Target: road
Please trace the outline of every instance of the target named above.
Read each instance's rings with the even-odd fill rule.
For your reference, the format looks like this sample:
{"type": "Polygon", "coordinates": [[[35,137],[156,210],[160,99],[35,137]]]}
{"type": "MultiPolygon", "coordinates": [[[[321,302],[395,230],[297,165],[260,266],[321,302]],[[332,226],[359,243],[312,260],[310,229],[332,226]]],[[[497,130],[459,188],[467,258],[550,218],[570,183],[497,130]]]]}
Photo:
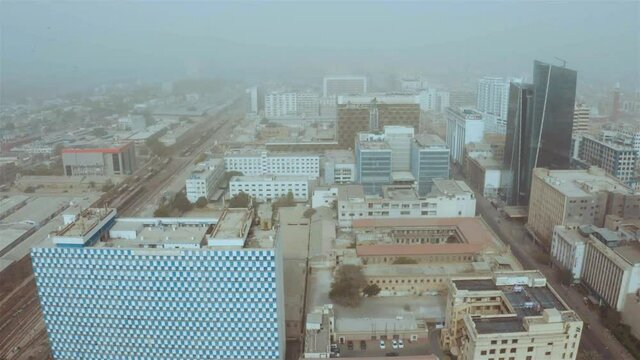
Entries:
{"type": "Polygon", "coordinates": [[[628,352],[603,325],[596,311],[589,308],[583,303],[583,295],[574,289],[562,284],[559,270],[549,266],[548,256],[531,240],[522,223],[516,220],[510,220],[503,218],[499,211],[492,206],[489,200],[476,193],[477,199],[477,210],[483,218],[500,237],[511,248],[512,252],[521,263],[525,269],[538,269],[545,275],[548,281],[562,298],[590,327],[584,327],[580,345],[580,351],[597,351],[603,359],[612,359],[631,360],[635,359],[628,352]]]}

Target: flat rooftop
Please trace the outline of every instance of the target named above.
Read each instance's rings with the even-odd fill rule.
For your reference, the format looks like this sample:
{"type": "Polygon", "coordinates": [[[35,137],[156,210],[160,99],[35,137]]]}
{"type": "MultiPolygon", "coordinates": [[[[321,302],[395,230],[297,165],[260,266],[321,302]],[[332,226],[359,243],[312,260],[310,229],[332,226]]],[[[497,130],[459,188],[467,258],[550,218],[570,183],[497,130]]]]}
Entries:
{"type": "Polygon", "coordinates": [[[545,182],[563,194],[570,197],[584,197],[589,196],[593,193],[601,190],[616,191],[628,193],[633,193],[633,191],[617,179],[610,176],[603,172],[596,169],[584,170],[557,170],[535,169],[534,174],[540,175],[545,182]]]}
{"type": "Polygon", "coordinates": [[[479,334],[510,333],[526,331],[520,318],[514,316],[512,317],[472,317],[476,329],[479,334]]]}
{"type": "Polygon", "coordinates": [[[474,161],[478,163],[481,167],[487,170],[496,170],[504,168],[503,162],[489,157],[479,156],[481,157],[473,158],[472,157],[472,161],[474,161]]]}
{"type": "Polygon", "coordinates": [[[137,247],[156,246],[161,247],[175,245],[187,245],[191,244],[195,247],[200,247],[207,231],[208,227],[192,226],[181,226],[177,227],[167,226],[157,226],[151,227],[136,223],[127,223],[117,222],[109,233],[114,235],[116,231],[124,231],[122,230],[136,231],[136,239],[124,239],[111,236],[107,241],[96,243],[95,247],[126,248],[137,247]]]}
{"type": "Polygon", "coordinates": [[[275,182],[279,181],[283,182],[296,181],[305,181],[305,182],[309,180],[309,178],[305,176],[233,176],[230,180],[230,182],[275,182]]]}
{"type": "Polygon", "coordinates": [[[500,289],[494,284],[496,283],[491,279],[457,279],[452,281],[458,290],[481,291],[496,291],[500,289]]]}
{"type": "Polygon", "coordinates": [[[358,140],[358,142],[360,149],[365,150],[391,150],[391,149],[388,143],[382,140],[358,140]]]}
{"type": "Polygon", "coordinates": [[[204,179],[208,177],[211,173],[217,169],[224,166],[222,159],[210,159],[208,161],[196,164],[193,168],[191,173],[189,179],[204,179]]]}
{"type": "Polygon", "coordinates": [[[435,146],[442,147],[446,145],[444,141],[438,136],[434,134],[419,134],[414,136],[414,139],[416,143],[422,147],[426,147],[435,146]]]}
{"type": "Polygon", "coordinates": [[[443,195],[452,196],[466,194],[473,194],[472,190],[469,187],[464,181],[447,179],[434,179],[431,193],[428,195],[433,196],[443,195]]]}
{"type": "Polygon", "coordinates": [[[351,164],[355,163],[355,158],[353,152],[348,150],[326,150],[325,153],[325,157],[334,161],[338,164],[351,164]]]}
{"type": "Polygon", "coordinates": [[[364,199],[364,190],[362,185],[338,185],[338,200],[345,201],[356,198],[357,199],[364,199]]]}
{"type": "Polygon", "coordinates": [[[86,235],[88,233],[106,217],[110,215],[115,215],[115,209],[95,208],[89,208],[78,214],[76,221],[68,225],[56,234],[58,236],[77,237],[86,235]]]}
{"type": "Polygon", "coordinates": [[[627,245],[619,246],[612,248],[613,251],[628,262],[633,265],[640,263],[640,243],[634,243],[627,245]]]}
{"type": "MultiPolygon", "coordinates": [[[[384,264],[374,264],[363,267],[363,272],[366,277],[410,277],[433,276],[446,276],[477,273],[482,266],[475,266],[475,263],[450,263],[448,264],[396,264],[391,266],[384,264]]],[[[490,269],[485,266],[486,272],[489,273],[490,269]]]]}
{"type": "Polygon", "coordinates": [[[411,188],[383,187],[383,198],[394,201],[416,201],[420,198],[415,189],[411,188]]]}
{"type": "Polygon", "coordinates": [[[411,172],[407,171],[393,171],[391,174],[391,178],[392,182],[415,182],[415,178],[411,172]]]}
{"type": "Polygon", "coordinates": [[[246,231],[248,231],[247,225],[249,225],[252,220],[251,213],[248,209],[234,209],[225,211],[217,223],[213,232],[212,237],[214,239],[243,238],[247,236],[246,231]]]}

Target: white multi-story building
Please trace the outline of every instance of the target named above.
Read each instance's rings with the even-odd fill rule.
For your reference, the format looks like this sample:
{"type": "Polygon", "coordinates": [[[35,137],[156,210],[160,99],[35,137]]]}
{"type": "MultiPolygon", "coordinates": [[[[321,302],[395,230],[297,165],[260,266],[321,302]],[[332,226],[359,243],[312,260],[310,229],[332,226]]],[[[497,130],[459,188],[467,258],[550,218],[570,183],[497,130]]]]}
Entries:
{"type": "Polygon", "coordinates": [[[435,89],[437,88],[429,88],[419,91],[418,96],[421,111],[425,111],[444,112],[446,108],[450,106],[450,93],[446,91],[435,89]]]}
{"type": "Polygon", "coordinates": [[[338,221],[340,227],[350,227],[353,220],[358,219],[367,219],[437,217],[471,217],[475,216],[476,199],[474,193],[463,181],[447,180],[434,180],[431,193],[421,198],[413,187],[398,187],[388,186],[383,188],[383,196],[374,195],[370,196],[365,194],[361,185],[346,185],[338,188],[338,221]]]}
{"type": "Polygon", "coordinates": [[[301,92],[297,94],[297,103],[296,107],[297,115],[301,116],[310,117],[315,117],[319,116],[320,112],[320,99],[319,94],[311,92],[301,92]]]}
{"type": "Polygon", "coordinates": [[[242,149],[232,150],[227,152],[224,159],[226,171],[237,171],[246,176],[260,176],[264,175],[287,176],[305,176],[310,179],[315,179],[319,177],[320,173],[320,157],[316,155],[290,154],[271,154],[264,150],[242,149]]]}
{"type": "Polygon", "coordinates": [[[197,164],[192,171],[190,176],[186,180],[186,193],[187,199],[194,204],[201,196],[208,200],[213,194],[218,184],[224,175],[224,165],[222,159],[211,159],[211,160],[197,164]]]}
{"type": "Polygon", "coordinates": [[[640,288],[640,244],[637,239],[628,239],[623,241],[619,233],[605,228],[584,225],[578,228],[570,228],[562,226],[557,226],[554,231],[551,253],[554,262],[572,273],[574,281],[579,280],[589,287],[602,302],[619,311],[623,309],[629,296],[635,294],[640,288]]]}
{"type": "Polygon", "coordinates": [[[331,207],[333,206],[334,201],[337,201],[338,191],[338,187],[331,187],[329,188],[316,188],[313,193],[312,198],[312,208],[317,208],[322,206],[331,207]]]}
{"type": "Polygon", "coordinates": [[[342,95],[367,94],[367,78],[363,76],[325,76],[323,80],[323,97],[328,97],[342,95]]]}
{"type": "Polygon", "coordinates": [[[295,92],[272,92],[265,95],[265,118],[275,118],[296,116],[298,112],[297,106],[298,102],[298,94],[295,92]]]}
{"type": "Polygon", "coordinates": [[[481,142],[484,134],[484,124],[482,114],[476,110],[468,108],[459,108],[461,109],[447,108],[447,115],[446,142],[450,150],[451,159],[458,164],[462,164],[465,145],[474,142],[481,142]]]}
{"type": "Polygon", "coordinates": [[[477,110],[484,114],[485,128],[485,132],[501,134],[506,134],[507,117],[509,97],[509,87],[511,82],[521,82],[521,79],[514,79],[512,78],[506,79],[499,77],[491,77],[487,76],[482,78],[478,81],[477,94],[477,110]]]}
{"type": "Polygon", "coordinates": [[[392,171],[411,171],[411,145],[414,135],[414,128],[406,126],[384,126],[384,138],[391,149],[392,153],[392,171]]]}
{"type": "Polygon", "coordinates": [[[353,151],[343,150],[331,150],[325,152],[324,169],[324,183],[328,185],[337,184],[347,184],[355,182],[356,178],[356,163],[353,151]]]}
{"type": "Polygon", "coordinates": [[[291,193],[295,201],[308,201],[309,178],[302,176],[233,176],[229,183],[229,195],[232,197],[242,192],[247,194],[259,201],[271,201],[287,195],[291,193]]]}

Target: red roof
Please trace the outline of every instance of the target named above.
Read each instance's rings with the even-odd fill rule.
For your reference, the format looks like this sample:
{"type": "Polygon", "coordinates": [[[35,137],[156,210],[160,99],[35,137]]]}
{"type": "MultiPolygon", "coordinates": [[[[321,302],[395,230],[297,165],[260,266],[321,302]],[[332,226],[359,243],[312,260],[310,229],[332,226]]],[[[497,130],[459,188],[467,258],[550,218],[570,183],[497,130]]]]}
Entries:
{"type": "Polygon", "coordinates": [[[103,148],[67,148],[62,150],[62,153],[120,153],[132,143],[126,143],[117,147],[103,148]]]}

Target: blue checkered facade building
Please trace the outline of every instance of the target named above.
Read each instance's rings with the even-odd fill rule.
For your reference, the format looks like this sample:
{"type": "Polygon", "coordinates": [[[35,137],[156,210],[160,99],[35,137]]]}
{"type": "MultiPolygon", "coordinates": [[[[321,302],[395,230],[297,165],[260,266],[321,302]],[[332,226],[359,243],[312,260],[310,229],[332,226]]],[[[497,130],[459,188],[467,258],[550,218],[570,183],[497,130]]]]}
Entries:
{"type": "Polygon", "coordinates": [[[34,248],[31,253],[38,292],[54,359],[124,359],[148,360],[167,359],[284,359],[284,309],[282,301],[281,261],[275,249],[240,249],[236,250],[206,249],[185,250],[98,248],[34,248]]]}

